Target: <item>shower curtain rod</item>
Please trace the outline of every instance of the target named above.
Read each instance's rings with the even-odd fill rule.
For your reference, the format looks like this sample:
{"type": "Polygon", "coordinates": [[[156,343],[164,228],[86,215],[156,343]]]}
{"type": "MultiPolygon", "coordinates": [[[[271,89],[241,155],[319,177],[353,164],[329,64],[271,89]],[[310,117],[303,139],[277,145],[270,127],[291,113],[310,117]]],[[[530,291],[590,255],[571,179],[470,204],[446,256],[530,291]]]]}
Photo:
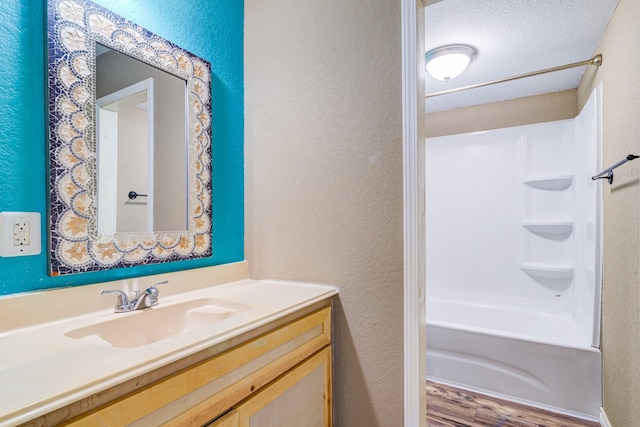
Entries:
{"type": "Polygon", "coordinates": [[[599,67],[602,63],[602,55],[599,54],[590,59],[574,63],[559,66],[542,70],[499,79],[487,82],[467,86],[446,90],[425,95],[425,98],[429,98],[462,91],[473,89],[520,79],[539,75],[587,65],[592,65],[599,67]]]}

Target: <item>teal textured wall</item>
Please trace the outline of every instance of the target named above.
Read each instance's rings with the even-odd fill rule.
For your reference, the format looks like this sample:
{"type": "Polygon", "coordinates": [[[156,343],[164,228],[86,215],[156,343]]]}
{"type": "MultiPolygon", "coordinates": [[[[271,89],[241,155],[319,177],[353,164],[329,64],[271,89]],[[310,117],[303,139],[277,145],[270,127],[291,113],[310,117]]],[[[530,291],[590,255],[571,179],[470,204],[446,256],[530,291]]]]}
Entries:
{"type": "Polygon", "coordinates": [[[56,277],[47,276],[47,199],[46,172],[47,148],[45,122],[45,90],[46,86],[45,29],[46,2],[30,0],[4,0],[0,13],[0,211],[40,211],[42,218],[42,254],[35,256],[0,258],[0,295],[56,287],[72,286],[234,262],[244,260],[243,133],[243,2],[223,0],[139,0],[134,2],[125,0],[98,0],[97,3],[209,61],[212,68],[212,124],[213,256],[209,258],[56,277]]]}

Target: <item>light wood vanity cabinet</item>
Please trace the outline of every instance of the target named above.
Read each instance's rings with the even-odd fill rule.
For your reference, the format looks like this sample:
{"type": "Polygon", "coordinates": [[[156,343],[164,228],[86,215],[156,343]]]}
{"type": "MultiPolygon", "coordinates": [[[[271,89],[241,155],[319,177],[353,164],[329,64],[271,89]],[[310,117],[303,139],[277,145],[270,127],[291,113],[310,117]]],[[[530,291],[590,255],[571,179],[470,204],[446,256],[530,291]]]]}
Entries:
{"type": "Polygon", "coordinates": [[[275,321],[249,334],[221,345],[228,347],[192,363],[173,364],[174,370],[148,374],[149,378],[142,377],[122,385],[120,392],[115,388],[91,397],[33,421],[28,425],[101,426],[212,426],[219,427],[242,426],[331,426],[331,303],[327,301],[275,321]]]}
{"type": "Polygon", "coordinates": [[[329,345],[278,379],[236,406],[228,413],[208,425],[208,427],[260,427],[291,426],[320,427],[331,425],[331,353],[329,345]]]}

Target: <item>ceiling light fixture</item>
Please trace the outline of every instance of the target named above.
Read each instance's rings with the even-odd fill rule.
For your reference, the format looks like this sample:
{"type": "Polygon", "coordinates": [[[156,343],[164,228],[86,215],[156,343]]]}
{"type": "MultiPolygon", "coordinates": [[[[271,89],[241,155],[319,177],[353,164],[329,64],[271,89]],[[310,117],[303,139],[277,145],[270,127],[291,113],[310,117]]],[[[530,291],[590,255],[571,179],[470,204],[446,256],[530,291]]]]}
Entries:
{"type": "Polygon", "coordinates": [[[477,49],[471,46],[462,44],[448,45],[439,47],[431,50],[425,54],[426,70],[433,78],[447,82],[463,73],[471,62],[474,60],[478,53],[477,49]]]}

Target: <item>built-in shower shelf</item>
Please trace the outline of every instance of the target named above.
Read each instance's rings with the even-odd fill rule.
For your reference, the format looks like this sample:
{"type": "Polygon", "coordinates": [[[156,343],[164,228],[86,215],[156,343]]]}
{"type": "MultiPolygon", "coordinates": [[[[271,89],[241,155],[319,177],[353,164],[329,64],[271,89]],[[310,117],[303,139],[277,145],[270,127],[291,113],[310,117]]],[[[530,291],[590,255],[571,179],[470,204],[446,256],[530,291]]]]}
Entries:
{"type": "Polygon", "coordinates": [[[535,277],[547,279],[569,279],[573,277],[574,271],[574,267],[570,265],[539,263],[523,263],[520,268],[527,274],[535,277]]]}
{"type": "Polygon", "coordinates": [[[574,223],[575,222],[566,220],[560,221],[529,220],[521,222],[526,229],[535,234],[544,236],[547,235],[559,236],[572,234],[574,223]]]}
{"type": "Polygon", "coordinates": [[[540,189],[549,190],[562,190],[566,189],[570,187],[573,181],[574,176],[571,174],[567,174],[563,175],[543,176],[527,177],[523,178],[523,183],[531,187],[540,189]]]}

